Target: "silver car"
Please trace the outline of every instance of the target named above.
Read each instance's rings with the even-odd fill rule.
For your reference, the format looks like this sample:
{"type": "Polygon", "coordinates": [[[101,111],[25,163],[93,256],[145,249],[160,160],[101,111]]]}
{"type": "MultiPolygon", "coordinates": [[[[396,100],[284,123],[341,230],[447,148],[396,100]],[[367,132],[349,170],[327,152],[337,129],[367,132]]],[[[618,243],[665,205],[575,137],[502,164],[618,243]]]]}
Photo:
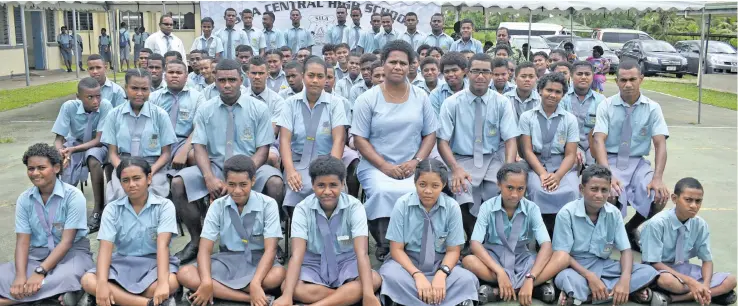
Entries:
{"type": "MultiPolygon", "coordinates": [[[[708,51],[706,57],[706,68],[707,73],[734,73],[738,72],[738,55],[735,48],[726,43],[718,41],[708,41],[708,51]]],[[[700,41],[696,40],[689,40],[685,41],[680,41],[675,44],[676,50],[688,60],[688,73],[697,75],[699,64],[700,50],[699,45],[700,41]]]]}

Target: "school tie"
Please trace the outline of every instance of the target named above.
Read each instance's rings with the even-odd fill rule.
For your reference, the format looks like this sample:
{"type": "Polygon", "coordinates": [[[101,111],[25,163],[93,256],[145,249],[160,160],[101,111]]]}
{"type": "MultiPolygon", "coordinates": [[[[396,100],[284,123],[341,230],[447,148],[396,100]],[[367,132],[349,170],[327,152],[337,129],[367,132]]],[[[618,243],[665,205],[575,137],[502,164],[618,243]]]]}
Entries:
{"type": "Polygon", "coordinates": [[[265,34],[267,39],[266,44],[267,45],[266,48],[267,50],[271,50],[272,44],[273,46],[272,37],[272,31],[266,31],[265,34]]]}
{"type": "Polygon", "coordinates": [[[226,160],[233,156],[233,152],[234,130],[235,130],[234,123],[234,111],[233,106],[226,106],[228,113],[227,120],[226,137],[226,141],[225,160],[226,160]]]}
{"type": "MultiPolygon", "coordinates": [[[[325,260],[321,260],[321,272],[327,274],[327,280],[330,282],[338,278],[338,270],[336,256],[333,241],[336,241],[336,236],[331,229],[330,222],[327,218],[321,215],[316,211],[317,224],[321,233],[323,244],[323,255],[325,255],[325,260]]],[[[340,211],[331,218],[331,220],[341,218],[340,211]]]]}
{"type": "Polygon", "coordinates": [[[56,196],[53,196],[49,198],[47,205],[49,212],[48,220],[45,216],[43,205],[40,199],[34,203],[34,207],[40,222],[46,234],[47,238],[47,246],[50,252],[54,249],[55,245],[54,237],[52,231],[55,218],[60,203],[60,198],[56,196]]]}
{"type": "Polygon", "coordinates": [[[244,29],[247,35],[248,43],[248,45],[252,47],[252,50],[254,50],[258,51],[258,47],[257,49],[255,45],[254,47],[252,44],[251,35],[251,31],[249,30],[244,29]]]}
{"type": "Polygon", "coordinates": [[[171,92],[168,92],[172,95],[173,101],[169,114],[170,120],[172,124],[172,126],[176,131],[177,121],[177,117],[179,110],[178,95],[171,92]]]}
{"type": "Polygon", "coordinates": [[[553,167],[547,163],[551,156],[551,148],[553,144],[554,140],[561,118],[561,116],[557,115],[552,118],[550,122],[546,119],[545,115],[540,112],[537,112],[538,121],[541,134],[542,146],[540,154],[540,159],[548,171],[552,171],[553,167]]]}
{"type": "Polygon", "coordinates": [[[236,231],[241,240],[245,245],[245,249],[244,253],[245,261],[252,264],[252,254],[250,246],[250,240],[252,235],[255,218],[255,213],[253,212],[249,213],[242,219],[239,214],[235,205],[233,205],[230,209],[226,209],[229,211],[229,215],[232,225],[236,231]]]}
{"type": "Polygon", "coordinates": [[[316,137],[323,111],[326,105],[325,103],[317,103],[311,112],[307,103],[300,103],[303,104],[302,113],[306,138],[304,142],[303,151],[300,161],[296,168],[299,169],[307,169],[313,157],[313,152],[315,149],[315,137],[316,137]]]}
{"type": "Polygon", "coordinates": [[[440,35],[436,35],[438,36],[435,36],[436,45],[435,45],[436,47],[441,48],[440,43],[440,35]]]}
{"type": "Polygon", "coordinates": [[[423,224],[423,229],[421,250],[419,264],[420,264],[420,268],[423,272],[427,272],[432,271],[434,263],[435,258],[435,254],[434,237],[432,223],[430,215],[425,209],[421,207],[424,219],[423,224]]]}
{"type": "Polygon", "coordinates": [[[359,40],[360,38],[359,27],[354,27],[354,32],[355,38],[354,38],[355,40],[352,48],[355,49],[358,47],[359,40]]]}
{"type": "Polygon", "coordinates": [[[631,150],[632,126],[632,114],[637,105],[634,104],[630,107],[624,107],[626,112],[626,116],[622,124],[620,136],[620,146],[617,155],[617,160],[616,165],[618,169],[623,170],[627,169],[631,150]]]}
{"type": "Polygon", "coordinates": [[[170,39],[173,38],[169,35],[165,35],[164,38],[165,38],[166,46],[166,52],[172,51],[171,50],[171,44],[170,39]]]}
{"type": "Polygon", "coordinates": [[[681,264],[685,262],[684,246],[685,234],[685,226],[683,225],[677,229],[677,237],[675,253],[675,263],[677,264],[681,264]]]}
{"type": "Polygon", "coordinates": [[[475,138],[473,148],[473,160],[475,168],[481,168],[483,165],[483,124],[484,119],[483,106],[482,104],[483,102],[481,98],[477,97],[474,101],[475,106],[474,125],[474,136],[475,138]]]}
{"type": "Polygon", "coordinates": [[[298,49],[299,37],[299,33],[298,28],[294,28],[294,26],[290,31],[294,33],[290,43],[291,43],[291,47],[293,51],[296,55],[298,49]]]}
{"type": "Polygon", "coordinates": [[[410,43],[412,48],[416,48],[415,47],[414,41],[415,35],[408,34],[410,38],[410,43]]]}
{"type": "Polygon", "coordinates": [[[232,43],[233,45],[232,39],[232,35],[233,29],[231,28],[226,28],[226,30],[228,33],[227,45],[227,49],[226,58],[231,59],[233,59],[232,50],[232,43]]]}
{"type": "Polygon", "coordinates": [[[86,121],[87,123],[84,132],[83,139],[83,143],[89,142],[92,138],[93,123],[93,119],[95,114],[94,112],[89,112],[91,113],[86,113],[86,121]]]}

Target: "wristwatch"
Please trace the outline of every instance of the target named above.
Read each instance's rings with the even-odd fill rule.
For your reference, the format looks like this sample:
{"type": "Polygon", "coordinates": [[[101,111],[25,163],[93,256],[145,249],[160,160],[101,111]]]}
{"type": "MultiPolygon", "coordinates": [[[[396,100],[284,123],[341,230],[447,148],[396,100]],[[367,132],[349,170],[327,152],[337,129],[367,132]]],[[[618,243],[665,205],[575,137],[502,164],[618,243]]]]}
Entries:
{"type": "Polygon", "coordinates": [[[423,158],[422,160],[421,158],[416,156],[417,157],[415,157],[412,159],[418,162],[418,163],[422,162],[423,158]]]}
{"type": "Polygon", "coordinates": [[[45,277],[48,273],[42,266],[38,266],[34,269],[34,273],[39,274],[45,277]]]}
{"type": "Polygon", "coordinates": [[[525,278],[529,278],[533,280],[535,283],[536,279],[536,275],[535,277],[532,273],[527,273],[525,276],[525,278]]]}
{"type": "Polygon", "coordinates": [[[438,269],[438,271],[442,271],[444,273],[448,276],[449,276],[451,272],[450,268],[446,265],[441,265],[438,269]]]}

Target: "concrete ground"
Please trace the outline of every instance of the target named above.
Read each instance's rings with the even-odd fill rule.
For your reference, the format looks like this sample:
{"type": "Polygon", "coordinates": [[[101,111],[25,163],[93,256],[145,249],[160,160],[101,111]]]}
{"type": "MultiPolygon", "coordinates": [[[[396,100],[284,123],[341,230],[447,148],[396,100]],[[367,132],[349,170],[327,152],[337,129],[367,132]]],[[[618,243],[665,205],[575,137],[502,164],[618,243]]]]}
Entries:
{"type": "MultiPolygon", "coordinates": [[[[671,135],[668,141],[668,162],[665,173],[665,182],[671,190],[678,179],[687,176],[692,176],[701,180],[706,190],[705,200],[700,214],[710,225],[712,236],[711,242],[716,271],[737,272],[736,263],[736,220],[736,185],[737,181],[736,154],[738,148],[736,142],[736,112],[707,105],[703,105],[703,118],[707,118],[701,126],[691,124],[695,121],[697,105],[693,102],[648,91],[643,91],[647,96],[661,103],[671,135]]],[[[14,228],[14,204],[18,195],[32,184],[27,180],[21,158],[27,146],[37,142],[51,143],[53,139],[50,130],[63,99],[36,104],[29,107],[0,113],[0,136],[11,136],[15,138],[14,143],[0,144],[0,186],[6,186],[0,189],[0,234],[0,262],[12,261],[15,241],[14,228]]],[[[172,252],[180,250],[190,237],[181,237],[173,240],[172,252]]],[[[92,189],[86,187],[84,191],[88,199],[88,208],[92,208],[92,189]]],[[[606,94],[611,95],[617,91],[612,82],[608,82],[606,94]]],[[[91,235],[92,249],[96,252],[98,244],[95,240],[96,235],[91,235]]],[[[374,269],[380,264],[371,256],[374,269]]],[[[640,256],[636,253],[636,261],[640,261],[640,256]]],[[[673,206],[671,202],[667,209],[673,206]]]]}

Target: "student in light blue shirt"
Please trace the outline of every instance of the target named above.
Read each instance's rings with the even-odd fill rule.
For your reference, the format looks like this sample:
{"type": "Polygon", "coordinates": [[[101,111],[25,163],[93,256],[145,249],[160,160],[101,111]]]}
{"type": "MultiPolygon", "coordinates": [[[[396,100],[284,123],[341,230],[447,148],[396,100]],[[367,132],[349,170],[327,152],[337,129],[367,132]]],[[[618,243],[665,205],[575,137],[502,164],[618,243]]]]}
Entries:
{"type": "Polygon", "coordinates": [[[293,51],[302,49],[303,48],[307,48],[311,50],[315,43],[313,39],[313,34],[309,31],[305,29],[300,27],[301,18],[302,18],[301,12],[297,9],[292,9],[290,12],[290,19],[292,23],[292,27],[284,31],[285,41],[286,45],[292,49],[293,51]]]}
{"type": "Polygon", "coordinates": [[[72,49],[74,42],[74,37],[68,33],[66,26],[62,26],[60,34],[56,38],[64,63],[67,68],[67,73],[72,71],[71,67],[72,55],[72,49]]]}
{"type": "Polygon", "coordinates": [[[347,8],[341,5],[336,8],[336,21],[337,23],[330,27],[326,33],[327,39],[327,44],[337,45],[344,41],[344,34],[348,28],[346,24],[347,18],[347,8]]]}
{"type": "Polygon", "coordinates": [[[280,48],[280,46],[286,46],[284,35],[283,33],[273,28],[275,17],[274,12],[264,12],[262,16],[263,28],[263,38],[265,42],[265,51],[276,50],[280,48]]]}
{"type": "Polygon", "coordinates": [[[451,46],[454,42],[453,38],[443,32],[444,23],[444,19],[443,14],[439,13],[435,13],[430,20],[430,24],[432,31],[425,39],[423,43],[433,47],[439,47],[442,51],[447,52],[451,50],[451,46]]]}
{"type": "Polygon", "coordinates": [[[451,45],[449,51],[453,51],[460,52],[465,50],[469,50],[475,53],[483,53],[482,43],[478,40],[474,39],[472,35],[474,31],[474,26],[473,22],[469,19],[465,19],[460,22],[461,39],[454,41],[451,45]]]}
{"type": "Polygon", "coordinates": [[[205,51],[207,55],[213,58],[220,58],[224,50],[223,48],[223,44],[220,38],[217,36],[212,35],[214,25],[214,21],[210,17],[206,17],[201,20],[201,25],[202,35],[194,40],[192,45],[190,51],[199,50],[205,51]]]}
{"type": "MultiPolygon", "coordinates": [[[[359,83],[364,80],[361,71],[361,59],[364,55],[359,54],[355,52],[353,52],[348,55],[347,59],[348,71],[344,74],[343,78],[336,78],[336,81],[334,94],[338,95],[352,102],[349,98],[350,98],[350,91],[352,86],[359,83]]],[[[369,54],[375,58],[370,61],[367,54],[367,61],[371,62],[377,59],[375,55],[369,54]]]]}
{"type": "Polygon", "coordinates": [[[550,66],[551,72],[559,72],[563,74],[565,78],[568,88],[569,88],[566,94],[570,94],[573,93],[574,89],[571,85],[571,77],[573,69],[573,68],[572,64],[567,61],[561,61],[563,62],[558,62],[553,64],[550,66]]]}
{"type": "Polygon", "coordinates": [[[231,301],[266,305],[273,298],[264,293],[279,287],[285,277],[285,269],[274,261],[278,243],[282,236],[278,206],[275,200],[252,190],[256,169],[252,160],[244,155],[235,155],[224,162],[224,173],[227,195],[216,200],[210,204],[204,223],[200,241],[200,250],[197,260],[197,265],[188,265],[182,268],[177,275],[179,282],[193,293],[188,298],[193,305],[203,305],[208,303],[214,298],[231,301]],[[216,241],[219,241],[219,252],[211,255],[216,241]]]}
{"type": "MultiPolygon", "coordinates": [[[[204,55],[207,55],[206,51],[198,50],[194,50],[187,55],[187,65],[192,68],[192,72],[190,72],[187,76],[185,87],[195,90],[199,92],[204,88],[205,84],[205,80],[201,73],[200,66],[199,62],[201,61],[204,55]]],[[[185,73],[187,70],[187,66],[185,68],[185,73]]]]}
{"type": "Polygon", "coordinates": [[[375,49],[381,49],[389,42],[400,38],[399,34],[393,27],[394,20],[392,16],[389,12],[384,12],[386,13],[382,13],[381,18],[382,31],[374,36],[374,45],[375,49]]]}
{"type": "Polygon", "coordinates": [[[467,85],[465,80],[468,70],[468,62],[464,56],[457,52],[449,52],[443,56],[440,62],[440,69],[442,74],[444,75],[445,83],[435,88],[431,93],[429,97],[433,108],[437,116],[439,116],[441,107],[444,101],[455,93],[462,91],[467,85]]]}
{"type": "Polygon", "coordinates": [[[392,211],[386,238],[390,241],[391,257],[384,262],[378,272],[382,276],[384,285],[381,291],[381,296],[385,301],[389,300],[404,305],[414,305],[429,304],[446,306],[459,305],[472,305],[472,301],[478,301],[477,290],[479,286],[477,277],[459,265],[459,258],[464,239],[461,211],[456,201],[451,197],[446,182],[449,172],[443,163],[434,159],[425,159],[416,166],[414,176],[415,191],[406,194],[399,198],[392,211]],[[431,283],[440,288],[431,290],[431,283]]]}
{"type": "Polygon", "coordinates": [[[566,94],[562,100],[562,106],[577,117],[580,137],[577,155],[578,163],[582,165],[589,165],[595,162],[590,150],[589,135],[595,125],[596,119],[596,111],[600,102],[605,101],[605,96],[598,92],[590,88],[593,81],[594,69],[593,65],[589,62],[585,61],[578,61],[573,64],[572,78],[573,82],[572,84],[573,90],[566,94]]]}
{"type": "Polygon", "coordinates": [[[113,67],[111,49],[112,43],[112,39],[106,32],[108,31],[104,28],[101,28],[100,32],[101,34],[98,38],[98,46],[99,54],[101,55],[105,62],[109,63],[109,67],[113,67]]]}
{"type": "MultiPolygon", "coordinates": [[[[541,102],[541,98],[536,88],[538,79],[534,65],[529,62],[524,62],[517,66],[514,75],[515,85],[515,90],[512,90],[505,93],[503,95],[508,98],[514,109],[516,121],[517,122],[522,114],[526,111],[536,108],[541,102]]],[[[563,99],[562,102],[562,106],[566,110],[563,99]]]]}
{"type": "MultiPolygon", "coordinates": [[[[272,125],[274,130],[275,140],[279,133],[279,129],[276,125],[284,106],[284,99],[275,92],[267,87],[268,71],[267,64],[264,58],[260,56],[255,56],[250,59],[249,66],[249,77],[251,85],[247,91],[247,94],[256,99],[265,103],[270,111],[272,125]]],[[[275,141],[270,147],[267,163],[276,168],[281,168],[280,157],[278,147],[278,141],[275,141]]]]}
{"type": "Polygon", "coordinates": [[[73,186],[61,181],[58,177],[62,169],[63,158],[54,147],[43,143],[37,143],[28,148],[22,159],[27,171],[27,175],[33,186],[25,191],[18,197],[15,208],[15,262],[0,263],[0,303],[8,305],[34,302],[63,295],[58,299],[68,305],[76,305],[81,295],[80,277],[94,266],[90,250],[86,220],[86,201],[83,193],[73,186]]]}
{"type": "Polygon", "coordinates": [[[736,277],[727,272],[719,272],[713,273],[713,262],[710,243],[710,233],[707,222],[697,215],[703,203],[704,190],[700,182],[693,178],[687,177],[677,182],[671,198],[675,205],[675,208],[657,214],[645,224],[640,237],[642,253],[642,261],[651,265],[661,273],[656,284],[667,292],[666,302],[674,302],[695,301],[702,305],[708,305],[712,303],[723,305],[728,305],[736,302],[736,277]],[[699,257],[701,265],[692,264],[688,261],[694,257],[699,257]]]}
{"type": "Polygon", "coordinates": [[[417,30],[418,18],[417,14],[414,12],[408,12],[405,16],[404,24],[405,24],[407,30],[401,34],[399,38],[407,42],[412,46],[413,50],[417,50],[418,47],[423,44],[423,43],[426,38],[425,34],[417,30]]]}
{"type": "Polygon", "coordinates": [[[364,40],[360,45],[363,49],[364,54],[372,53],[376,50],[382,50],[378,46],[374,36],[380,34],[382,27],[381,28],[382,23],[381,14],[377,13],[373,13],[370,19],[370,23],[372,28],[371,31],[368,31],[365,33],[364,40]]]}
{"type": "Polygon", "coordinates": [[[162,55],[156,54],[151,54],[147,61],[147,65],[146,70],[150,73],[151,77],[151,83],[150,92],[155,92],[166,87],[166,82],[164,78],[164,72],[166,60],[162,55]]]}
{"type": "Polygon", "coordinates": [[[489,88],[494,90],[500,94],[504,94],[511,91],[515,91],[515,87],[510,85],[509,78],[508,60],[501,58],[495,58],[493,65],[493,71],[492,80],[490,83],[489,88]]]}
{"type": "Polygon", "coordinates": [[[277,94],[284,99],[287,99],[292,96],[301,93],[305,87],[303,83],[303,68],[304,63],[298,60],[287,62],[284,66],[283,70],[285,74],[288,87],[280,90],[277,94]]]}
{"type": "Polygon", "coordinates": [[[97,80],[101,87],[101,93],[102,99],[109,101],[114,108],[125,103],[126,98],[126,94],[121,86],[113,82],[107,78],[106,74],[108,67],[102,57],[98,54],[93,54],[88,56],[87,63],[88,68],[87,69],[89,76],[97,80]]]}
{"type": "Polygon", "coordinates": [[[282,68],[283,60],[283,56],[281,51],[276,49],[271,50],[266,52],[265,57],[268,65],[269,73],[267,81],[267,87],[273,91],[279,93],[283,89],[288,88],[288,84],[286,78],[285,72],[282,68]]]}
{"type": "MultiPolygon", "coordinates": [[[[352,81],[353,85],[346,84],[342,86],[341,92],[343,92],[343,88],[349,87],[347,99],[355,104],[356,99],[362,94],[372,87],[372,83],[371,78],[372,70],[371,68],[373,63],[378,59],[376,55],[370,53],[366,53],[361,56],[359,64],[360,77],[358,77],[352,81]]],[[[347,83],[349,81],[344,81],[347,83]]]]}
{"type": "Polygon", "coordinates": [[[625,226],[635,251],[639,250],[635,238],[635,231],[647,218],[662,210],[666,203],[670,193],[662,180],[667,158],[666,143],[669,133],[660,105],[642,94],[640,88],[643,77],[639,64],[631,61],[626,61],[620,64],[617,74],[617,84],[620,90],[619,94],[610,97],[598,105],[595,125],[593,132],[592,153],[597,163],[610,168],[613,173],[613,187],[611,196],[616,197],[621,207],[621,212],[625,217],[629,203],[637,212],[625,226]],[[652,140],[655,148],[655,166],[653,170],[645,157],[649,154],[652,140]]]}
{"type": "Polygon", "coordinates": [[[439,66],[439,62],[435,58],[429,57],[425,57],[419,64],[420,71],[423,81],[415,85],[416,86],[424,90],[429,96],[432,91],[440,86],[446,82],[440,79],[439,80],[440,71],[439,66]]]}
{"type": "Polygon", "coordinates": [[[355,198],[342,192],[346,171],[341,161],[333,156],[320,156],[310,164],[309,174],[315,194],[307,197],[296,206],[292,220],[292,253],[282,295],[273,305],[292,305],[294,301],[309,303],[331,302],[330,305],[352,305],[359,302],[380,304],[374,293],[381,287],[381,279],[378,273],[372,270],[368,254],[368,230],[365,211],[361,203],[355,198]]]}
{"type": "Polygon", "coordinates": [[[243,44],[248,44],[248,37],[244,31],[239,30],[235,27],[238,17],[236,10],[232,8],[227,8],[224,13],[224,16],[226,27],[218,32],[215,36],[218,36],[222,42],[223,46],[223,52],[222,57],[228,59],[236,59],[236,47],[243,44]]]}
{"type": "Polygon", "coordinates": [[[369,33],[361,28],[361,23],[362,11],[359,6],[352,6],[350,13],[353,25],[344,29],[343,38],[341,42],[348,44],[351,52],[355,52],[359,54],[363,54],[365,50],[364,47],[369,33]]]}
{"type": "Polygon", "coordinates": [[[250,46],[255,54],[263,54],[266,46],[266,41],[263,37],[263,32],[257,30],[253,28],[253,12],[249,9],[244,9],[241,13],[242,20],[243,24],[243,30],[247,36],[247,41],[243,44],[250,46]]]}
{"type": "Polygon", "coordinates": [[[150,192],[148,187],[151,183],[151,167],[143,157],[130,157],[123,160],[116,169],[116,175],[120,178],[125,190],[126,196],[110,203],[103,213],[101,228],[97,237],[100,242],[96,268],[92,269],[82,277],[83,289],[90,295],[97,297],[97,305],[128,304],[146,304],[172,306],[176,304],[173,296],[179,286],[176,276],[180,261],[170,255],[170,244],[172,237],[178,236],[177,219],[174,204],[169,200],[150,192]]]}
{"type": "MultiPolygon", "coordinates": [[[[633,255],[621,214],[615,206],[607,202],[610,190],[612,176],[610,170],[600,165],[593,165],[583,170],[580,188],[583,197],[568,203],[559,211],[556,220],[553,241],[554,254],[548,265],[552,271],[560,271],[553,282],[562,291],[559,298],[561,305],[577,305],[585,302],[623,304],[630,298],[639,303],[646,303],[654,297],[652,292],[648,287],[659,274],[655,269],[647,265],[633,263],[633,255]],[[610,258],[614,248],[621,252],[619,262],[610,258]]],[[[652,303],[652,305],[667,305],[664,303],[652,303]]]]}
{"type": "Polygon", "coordinates": [[[75,186],[81,182],[87,182],[88,174],[90,174],[94,200],[93,214],[88,222],[91,230],[95,231],[99,228],[100,216],[104,203],[104,189],[105,185],[103,168],[103,164],[107,162],[107,147],[101,143],[102,133],[106,116],[113,108],[109,101],[101,99],[101,92],[99,83],[93,78],[87,77],[79,81],[77,88],[77,99],[68,101],[63,104],[52,128],[52,132],[56,135],[54,143],[56,148],[62,156],[64,168],[62,172],[61,181],[75,186]]]}

